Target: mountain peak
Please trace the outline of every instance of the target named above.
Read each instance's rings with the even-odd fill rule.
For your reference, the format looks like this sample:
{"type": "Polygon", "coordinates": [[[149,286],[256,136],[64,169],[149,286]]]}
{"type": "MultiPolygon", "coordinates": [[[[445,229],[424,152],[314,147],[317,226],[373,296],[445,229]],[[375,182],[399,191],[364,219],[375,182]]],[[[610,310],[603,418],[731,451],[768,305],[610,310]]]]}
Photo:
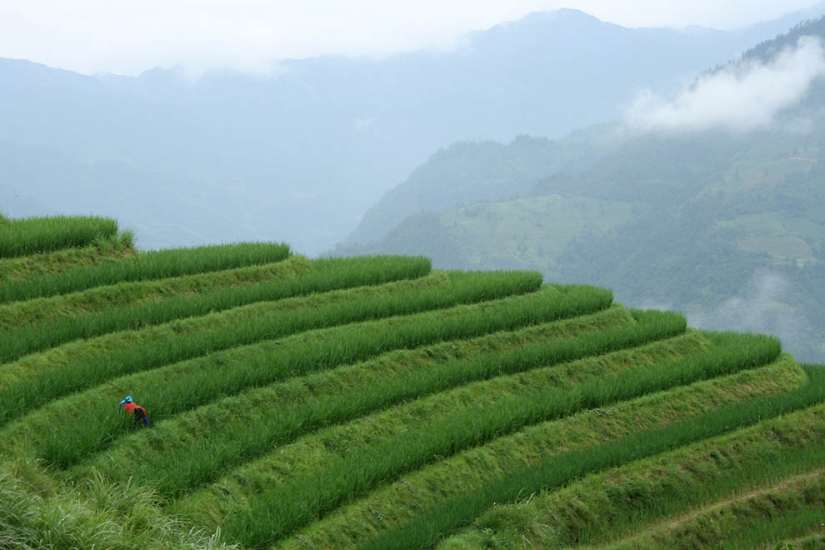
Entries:
{"type": "Polygon", "coordinates": [[[537,44],[545,43],[553,38],[581,36],[595,36],[606,29],[622,29],[620,26],[604,22],[593,16],[579,10],[565,8],[552,11],[539,11],[530,13],[519,19],[498,24],[485,31],[477,31],[469,35],[470,41],[474,47],[501,52],[501,48],[522,48],[537,44]]]}
{"type": "Polygon", "coordinates": [[[540,11],[532,12],[519,19],[502,23],[492,27],[486,32],[505,32],[516,31],[520,32],[534,28],[546,28],[547,26],[570,25],[597,25],[605,23],[597,18],[580,10],[565,8],[549,11],[540,11]]]}

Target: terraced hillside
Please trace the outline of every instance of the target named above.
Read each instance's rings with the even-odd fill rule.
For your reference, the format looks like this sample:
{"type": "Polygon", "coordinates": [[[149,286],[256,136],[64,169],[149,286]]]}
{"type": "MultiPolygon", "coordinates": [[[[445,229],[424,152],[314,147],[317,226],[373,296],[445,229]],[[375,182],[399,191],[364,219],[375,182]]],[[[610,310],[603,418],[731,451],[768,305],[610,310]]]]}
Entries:
{"type": "Polygon", "coordinates": [[[786,541],[798,548],[825,548],[825,368],[797,364],[771,336],[703,332],[688,328],[682,315],[670,312],[629,310],[613,302],[610,291],[586,286],[547,284],[534,272],[460,272],[432,270],[427,258],[391,256],[308,260],[281,244],[247,244],[135,253],[129,233],[119,233],[115,222],[91,218],[0,220],[0,548],[198,548],[291,549],[648,548],[771,547],[786,541]],[[149,410],[151,429],[136,426],[117,406],[127,394],[149,410]]]}

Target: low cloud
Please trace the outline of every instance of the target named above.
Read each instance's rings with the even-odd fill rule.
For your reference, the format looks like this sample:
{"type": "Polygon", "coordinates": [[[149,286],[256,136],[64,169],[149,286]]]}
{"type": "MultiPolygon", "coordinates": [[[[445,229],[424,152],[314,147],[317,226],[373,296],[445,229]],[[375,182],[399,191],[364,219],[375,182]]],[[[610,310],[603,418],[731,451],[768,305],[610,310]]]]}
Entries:
{"type": "Polygon", "coordinates": [[[543,6],[548,0],[455,0],[451,2],[424,0],[409,3],[380,0],[304,0],[300,2],[277,0],[147,0],[132,2],[104,0],[0,0],[0,57],[22,58],[87,74],[107,72],[134,76],[154,67],[182,67],[188,77],[193,78],[211,70],[232,69],[254,74],[270,75],[278,69],[272,61],[328,55],[380,58],[394,53],[424,49],[450,50],[456,47],[467,32],[490,27],[504,20],[517,19],[543,6]]]}
{"type": "Polygon", "coordinates": [[[799,344],[799,336],[808,324],[804,316],[796,312],[794,307],[785,302],[791,285],[783,275],[768,269],[760,269],[755,272],[748,284],[741,293],[726,300],[713,311],[695,311],[688,313],[689,324],[698,328],[717,330],[728,330],[772,334],[780,338],[788,348],[799,344]]]}
{"type": "Polygon", "coordinates": [[[668,101],[647,90],[641,93],[625,112],[626,127],[636,131],[698,131],[716,128],[725,128],[737,131],[747,131],[770,125],[779,112],[799,102],[807,93],[813,81],[825,73],[825,51],[819,39],[807,36],[801,38],[795,47],[784,50],[771,63],[751,62],[738,64],[702,77],[689,89],[668,101]]]}
{"type": "Polygon", "coordinates": [[[771,315],[771,305],[778,302],[788,288],[788,282],[782,275],[768,270],[756,272],[745,294],[732,297],[727,300],[719,307],[714,316],[717,325],[753,332],[766,332],[773,328],[771,322],[777,315],[771,315]]]}

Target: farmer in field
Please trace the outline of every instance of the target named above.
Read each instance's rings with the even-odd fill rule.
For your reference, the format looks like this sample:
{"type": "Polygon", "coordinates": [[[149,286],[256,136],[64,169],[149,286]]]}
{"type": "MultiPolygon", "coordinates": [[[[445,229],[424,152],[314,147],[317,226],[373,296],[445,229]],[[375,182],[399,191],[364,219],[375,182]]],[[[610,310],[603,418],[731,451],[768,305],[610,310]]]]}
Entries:
{"type": "Polygon", "coordinates": [[[145,408],[133,402],[132,396],[128,396],[120,402],[120,406],[129,414],[133,415],[135,423],[136,425],[142,420],[144,427],[149,428],[149,420],[147,412],[145,408]]]}

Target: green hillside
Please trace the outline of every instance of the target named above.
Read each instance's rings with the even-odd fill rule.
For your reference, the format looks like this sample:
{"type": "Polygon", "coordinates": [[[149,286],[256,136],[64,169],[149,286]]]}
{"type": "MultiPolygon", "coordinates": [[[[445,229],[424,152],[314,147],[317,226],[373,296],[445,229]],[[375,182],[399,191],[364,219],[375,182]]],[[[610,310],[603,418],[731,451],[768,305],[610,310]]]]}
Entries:
{"type": "MultiPolygon", "coordinates": [[[[492,144],[464,143],[437,153],[369,211],[357,231],[333,251],[337,255],[399,253],[430,256],[435,267],[446,269],[523,269],[540,271],[547,280],[592,284],[613,289],[618,300],[635,307],[657,306],[684,312],[696,327],[764,332],[780,337],[785,347],[803,361],[825,363],[825,263],[825,190],[822,165],[825,160],[825,80],[819,77],[799,103],[778,113],[772,125],[745,132],[720,128],[680,132],[628,133],[620,123],[591,128],[555,142],[525,137],[494,149],[492,144]],[[384,232],[373,231],[377,220],[393,222],[384,232]],[[491,181],[498,182],[499,196],[488,193],[491,181]],[[477,171],[459,170],[470,162],[479,167],[477,171]],[[529,192],[523,192],[527,179],[533,178],[529,192]]],[[[772,62],[781,50],[806,35],[825,39],[825,18],[803,24],[746,52],[737,63],[772,62]]]]}
{"type": "MultiPolygon", "coordinates": [[[[372,242],[343,245],[333,251],[338,255],[398,253],[431,256],[435,267],[446,269],[524,269],[540,271],[548,280],[586,283],[613,288],[619,300],[639,308],[651,303],[682,311],[704,326],[768,332],[780,336],[787,347],[806,361],[825,362],[825,318],[822,313],[825,239],[822,175],[822,132],[793,135],[765,131],[746,138],[712,133],[630,140],[596,157],[591,166],[573,173],[561,172],[537,183],[528,196],[469,201],[464,205],[419,211],[400,220],[388,234],[372,242]],[[765,278],[782,281],[767,297],[760,288],[765,278]],[[738,302],[749,307],[730,308],[738,302]]],[[[825,118],[819,117],[814,124],[825,132],[825,118]]],[[[448,174],[444,174],[442,188],[450,187],[448,174]]]]}
{"type": "Polygon", "coordinates": [[[770,547],[786,541],[798,548],[825,548],[825,367],[797,364],[773,336],[693,330],[678,313],[624,308],[605,288],[548,283],[535,271],[434,271],[428,259],[414,256],[372,256],[310,260],[293,254],[285,244],[255,243],[138,253],[114,221],[94,218],[2,219],[0,234],[0,260],[0,548],[450,549],[491,548],[711,548],[770,547]],[[146,430],[118,409],[126,394],[148,410],[152,428],[146,430]],[[25,248],[13,233],[26,226],[25,248]]]}

